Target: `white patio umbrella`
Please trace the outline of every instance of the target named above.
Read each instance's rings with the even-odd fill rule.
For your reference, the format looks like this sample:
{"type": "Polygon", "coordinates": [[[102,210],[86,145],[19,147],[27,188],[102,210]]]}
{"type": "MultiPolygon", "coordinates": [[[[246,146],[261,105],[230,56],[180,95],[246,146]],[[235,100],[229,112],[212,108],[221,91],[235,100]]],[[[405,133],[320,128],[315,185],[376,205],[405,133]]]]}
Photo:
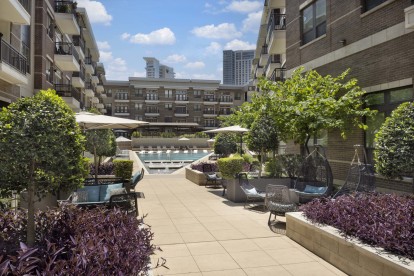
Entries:
{"type": "Polygon", "coordinates": [[[219,128],[211,130],[203,131],[206,133],[239,133],[240,135],[240,154],[242,150],[243,134],[244,133],[249,131],[249,129],[244,128],[238,125],[234,125],[236,126],[231,126],[227,127],[219,128]]]}
{"type": "Polygon", "coordinates": [[[134,120],[103,115],[95,114],[87,112],[80,112],[75,114],[76,120],[80,127],[85,130],[92,129],[133,129],[145,124],[148,124],[148,122],[134,120]]]}
{"type": "Polygon", "coordinates": [[[122,136],[120,136],[116,138],[116,142],[131,142],[132,140],[122,136]]]}
{"type": "MultiPolygon", "coordinates": [[[[127,119],[109,116],[91,113],[89,112],[80,112],[75,114],[76,121],[83,130],[109,129],[134,129],[142,125],[147,124],[147,122],[127,119]]],[[[95,168],[97,164],[96,153],[96,148],[94,151],[94,160],[95,168]]],[[[95,179],[97,179],[97,170],[95,169],[95,179]]]]}
{"type": "Polygon", "coordinates": [[[181,141],[189,141],[190,139],[185,137],[183,137],[177,140],[181,141]]]}

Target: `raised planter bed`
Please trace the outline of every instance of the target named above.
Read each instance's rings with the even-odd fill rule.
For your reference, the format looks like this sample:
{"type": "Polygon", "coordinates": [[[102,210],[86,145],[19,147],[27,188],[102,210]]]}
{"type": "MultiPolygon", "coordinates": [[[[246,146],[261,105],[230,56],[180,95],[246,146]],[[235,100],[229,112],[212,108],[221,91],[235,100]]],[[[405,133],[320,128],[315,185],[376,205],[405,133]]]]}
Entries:
{"type": "Polygon", "coordinates": [[[350,275],[379,275],[383,276],[388,275],[414,275],[414,262],[407,260],[405,262],[401,261],[399,257],[385,252],[380,248],[369,247],[363,244],[354,239],[346,239],[340,235],[338,230],[330,226],[318,226],[307,221],[300,211],[286,214],[286,235],[293,240],[341,270],[350,275]]]}
{"type": "Polygon", "coordinates": [[[188,167],[185,168],[185,173],[186,179],[187,179],[200,186],[205,185],[206,185],[206,178],[204,174],[205,173],[199,172],[201,171],[194,170],[188,167]]]}

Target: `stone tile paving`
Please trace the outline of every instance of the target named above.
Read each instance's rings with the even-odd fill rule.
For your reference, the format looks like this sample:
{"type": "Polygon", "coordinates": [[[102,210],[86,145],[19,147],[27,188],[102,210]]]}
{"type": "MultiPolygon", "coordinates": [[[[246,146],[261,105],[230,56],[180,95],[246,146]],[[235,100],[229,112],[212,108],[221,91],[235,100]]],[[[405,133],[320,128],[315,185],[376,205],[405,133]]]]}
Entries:
{"type": "Polygon", "coordinates": [[[221,190],[209,189],[195,184],[185,179],[183,173],[174,175],[146,175],[137,187],[137,191],[145,192],[145,199],[139,200],[140,215],[147,214],[145,222],[151,226],[154,233],[154,243],[162,248],[151,259],[154,266],[161,257],[166,259],[168,268],[160,267],[153,270],[153,275],[229,275],[233,276],[242,275],[347,275],[283,235],[284,231],[272,231],[267,225],[268,213],[244,209],[242,204],[235,204],[221,196],[221,190]]]}

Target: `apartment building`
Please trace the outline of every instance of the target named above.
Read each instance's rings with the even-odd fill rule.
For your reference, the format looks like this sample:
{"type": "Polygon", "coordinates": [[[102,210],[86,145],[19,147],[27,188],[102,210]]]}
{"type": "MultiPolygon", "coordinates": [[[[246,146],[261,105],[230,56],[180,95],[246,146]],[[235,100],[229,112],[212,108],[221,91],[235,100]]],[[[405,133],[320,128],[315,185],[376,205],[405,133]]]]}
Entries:
{"type": "Polygon", "coordinates": [[[145,57],[143,58],[146,62],[146,77],[149,78],[173,79],[175,78],[174,68],[161,64],[160,64],[159,60],[153,57],[145,57]]]}
{"type": "Polygon", "coordinates": [[[251,79],[251,73],[252,61],[254,57],[254,50],[240,50],[236,51],[230,50],[223,50],[223,84],[228,85],[245,85],[249,83],[251,79]]]}
{"type": "Polygon", "coordinates": [[[103,75],[96,70],[99,59],[99,53],[87,13],[85,9],[77,7],[76,2],[69,0],[51,0],[41,1],[19,0],[6,0],[0,2],[1,61],[0,66],[0,105],[7,105],[21,97],[31,96],[38,91],[49,88],[54,89],[75,112],[85,108],[102,106],[99,98],[104,91],[103,86],[103,75]]]}
{"type": "Polygon", "coordinates": [[[286,76],[286,39],[287,35],[286,30],[286,0],[266,0],[264,4],[260,27],[255,51],[254,52],[254,58],[252,62],[252,68],[251,72],[253,81],[253,86],[257,86],[260,77],[264,77],[270,80],[277,81],[283,81],[286,76]]]}
{"type": "MultiPolygon", "coordinates": [[[[321,139],[315,137],[314,141],[325,145],[335,179],[339,182],[345,179],[356,144],[364,145],[368,156],[368,162],[372,163],[373,152],[375,147],[374,138],[375,134],[388,115],[400,104],[405,101],[413,101],[414,97],[413,77],[414,73],[414,2],[410,0],[372,0],[352,1],[330,0],[296,0],[286,1],[285,7],[277,6],[283,2],[267,0],[265,4],[255,57],[253,73],[256,78],[263,75],[272,80],[283,80],[285,76],[289,77],[296,68],[302,66],[307,70],[314,69],[323,75],[338,75],[350,67],[350,77],[358,78],[358,84],[365,90],[369,108],[379,110],[374,119],[364,119],[369,127],[367,131],[352,128],[345,141],[336,130],[329,132],[321,139]],[[284,29],[272,26],[273,22],[278,21],[281,17],[285,18],[284,29]],[[281,62],[273,65],[270,56],[279,53],[280,58],[273,59],[281,62]]],[[[409,181],[389,181],[377,176],[377,185],[378,189],[412,192],[412,185],[409,181]]],[[[291,152],[298,152],[298,147],[289,142],[286,151],[291,152]]]]}
{"type": "Polygon", "coordinates": [[[168,131],[179,132],[193,132],[217,128],[219,124],[218,116],[229,116],[232,112],[232,108],[239,106],[245,101],[245,95],[248,87],[243,86],[237,86],[221,85],[219,80],[164,79],[143,78],[130,77],[128,81],[107,81],[105,84],[108,98],[104,99],[106,109],[110,115],[146,121],[150,124],[142,130],[150,132],[164,132],[168,131]]]}

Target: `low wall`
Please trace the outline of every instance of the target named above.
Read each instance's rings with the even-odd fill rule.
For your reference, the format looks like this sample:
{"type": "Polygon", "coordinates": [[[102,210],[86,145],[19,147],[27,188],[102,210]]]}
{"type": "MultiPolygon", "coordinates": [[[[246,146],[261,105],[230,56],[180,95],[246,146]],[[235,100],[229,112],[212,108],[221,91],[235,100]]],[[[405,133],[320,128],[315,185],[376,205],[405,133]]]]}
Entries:
{"type": "Polygon", "coordinates": [[[202,172],[194,170],[190,168],[185,168],[185,173],[186,179],[187,179],[200,186],[202,185],[206,185],[206,178],[204,174],[202,172]]]}
{"type": "Polygon", "coordinates": [[[377,275],[381,276],[392,275],[414,275],[414,261],[403,263],[398,257],[391,254],[385,253],[379,248],[375,248],[364,245],[354,239],[349,239],[345,240],[336,229],[330,226],[317,226],[307,221],[301,212],[286,213],[286,235],[290,238],[336,267],[349,275],[377,275]],[[376,253],[382,251],[381,254],[376,253]]]}
{"type": "Polygon", "coordinates": [[[135,149],[139,149],[141,146],[146,147],[151,146],[156,148],[158,146],[162,147],[164,146],[169,147],[174,146],[175,148],[186,147],[193,148],[193,146],[195,146],[199,148],[209,148],[209,146],[207,140],[209,138],[190,138],[189,140],[181,141],[177,138],[178,137],[174,138],[146,137],[142,137],[144,138],[132,138],[132,147],[135,149]]]}

